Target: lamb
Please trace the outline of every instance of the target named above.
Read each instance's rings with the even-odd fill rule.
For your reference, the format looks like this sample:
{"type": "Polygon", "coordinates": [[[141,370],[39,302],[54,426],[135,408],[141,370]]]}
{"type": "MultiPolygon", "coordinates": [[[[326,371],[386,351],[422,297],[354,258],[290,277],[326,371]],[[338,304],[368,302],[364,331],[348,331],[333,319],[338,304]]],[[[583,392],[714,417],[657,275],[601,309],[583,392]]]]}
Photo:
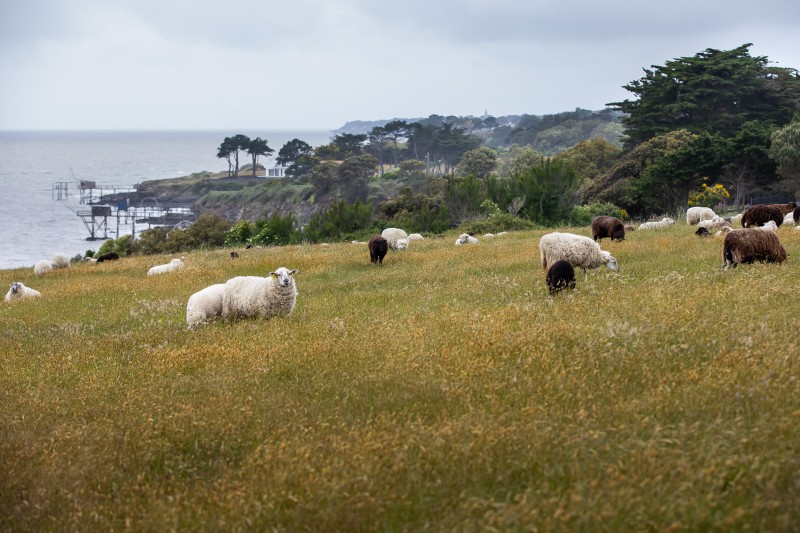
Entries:
{"type": "Polygon", "coordinates": [[[711,219],[717,216],[714,211],[710,208],[706,207],[702,207],[694,206],[696,207],[691,207],[687,210],[686,215],[688,225],[693,225],[697,224],[702,221],[711,219]]]}
{"type": "Polygon", "coordinates": [[[674,220],[669,217],[664,217],[659,221],[654,221],[646,222],[640,225],[638,229],[640,230],[653,229],[659,229],[667,227],[670,225],[674,224],[674,220]]]}
{"type": "Polygon", "coordinates": [[[397,250],[402,250],[408,248],[409,243],[409,239],[407,234],[404,230],[396,228],[387,228],[382,231],[381,236],[387,240],[390,249],[397,250]]]}
{"type": "Polygon", "coordinates": [[[455,245],[474,244],[479,243],[479,240],[473,236],[467,233],[462,233],[455,242],[455,245]]]}
{"type": "Polygon", "coordinates": [[[775,232],[769,231],[760,231],[756,229],[731,230],[724,238],[723,252],[724,268],[735,267],[742,263],[751,263],[755,260],[781,263],[786,260],[787,254],[775,232]]]}
{"type": "Polygon", "coordinates": [[[747,209],[743,215],[741,222],[743,227],[746,228],[753,226],[760,226],[770,220],[773,220],[777,226],[782,226],[784,214],[780,209],[772,205],[756,204],[747,209]]]}
{"type": "Polygon", "coordinates": [[[713,215],[715,216],[710,219],[706,219],[701,221],[697,223],[698,226],[703,228],[710,229],[723,226],[728,223],[724,218],[717,215],[713,215]]]}
{"type": "Polygon", "coordinates": [[[564,289],[574,289],[576,283],[574,269],[571,263],[565,260],[557,260],[548,270],[546,276],[546,281],[550,295],[554,295],[564,289]]]}
{"type": "Polygon", "coordinates": [[[222,313],[224,285],[220,283],[209,286],[191,295],[187,303],[186,312],[186,318],[189,329],[193,329],[205,323],[220,317],[222,313]]]}
{"type": "Polygon", "coordinates": [[[62,253],[58,253],[53,256],[50,260],[53,269],[59,269],[68,268],[70,265],[70,259],[66,254],[62,253]]]}
{"type": "Polygon", "coordinates": [[[183,268],[185,263],[179,258],[174,258],[169,263],[162,265],[158,265],[150,268],[147,273],[148,276],[157,275],[174,272],[183,268]]]}
{"type": "Polygon", "coordinates": [[[44,275],[51,272],[53,268],[51,261],[42,259],[36,262],[34,266],[34,272],[36,276],[44,275]]]}
{"type": "Polygon", "coordinates": [[[368,246],[371,262],[380,266],[382,266],[382,262],[387,253],[389,248],[388,241],[381,236],[374,236],[369,240],[368,246]]]}
{"type": "Polygon", "coordinates": [[[625,227],[621,220],[615,217],[602,215],[595,217],[592,221],[591,226],[594,242],[606,237],[607,237],[614,241],[621,241],[625,239],[625,227]]]}
{"type": "Polygon", "coordinates": [[[268,277],[242,276],[231,278],[224,284],[221,316],[225,318],[248,317],[256,317],[268,319],[274,316],[289,316],[294,309],[298,293],[293,276],[299,271],[281,267],[270,273],[268,277]]]}
{"type": "Polygon", "coordinates": [[[539,243],[540,255],[543,267],[546,271],[554,262],[563,259],[568,261],[574,266],[578,266],[584,270],[597,268],[603,264],[613,271],[618,271],[618,265],[616,259],[607,251],[601,250],[600,245],[589,237],[568,233],[553,232],[542,236],[539,243]]]}
{"type": "Polygon", "coordinates": [[[21,282],[12,282],[9,290],[5,296],[4,301],[6,302],[10,302],[21,299],[40,297],[41,293],[36,290],[26,286],[21,282]]]}

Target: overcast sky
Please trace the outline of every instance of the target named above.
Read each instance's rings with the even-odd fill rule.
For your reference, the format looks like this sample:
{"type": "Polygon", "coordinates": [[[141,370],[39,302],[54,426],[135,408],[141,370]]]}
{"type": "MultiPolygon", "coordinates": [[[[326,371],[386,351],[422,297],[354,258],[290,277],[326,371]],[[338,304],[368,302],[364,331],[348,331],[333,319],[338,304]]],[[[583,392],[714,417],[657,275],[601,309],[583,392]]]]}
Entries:
{"type": "Polygon", "coordinates": [[[0,0],[0,129],[336,129],[348,121],[454,115],[550,114],[580,108],[596,110],[632,96],[622,86],[643,76],[642,69],[711,48],[728,49],[752,42],[751,55],[766,56],[778,66],[800,68],[800,3],[796,0],[675,0],[668,2],[617,0],[406,0],[398,2],[363,0],[0,0]]]}

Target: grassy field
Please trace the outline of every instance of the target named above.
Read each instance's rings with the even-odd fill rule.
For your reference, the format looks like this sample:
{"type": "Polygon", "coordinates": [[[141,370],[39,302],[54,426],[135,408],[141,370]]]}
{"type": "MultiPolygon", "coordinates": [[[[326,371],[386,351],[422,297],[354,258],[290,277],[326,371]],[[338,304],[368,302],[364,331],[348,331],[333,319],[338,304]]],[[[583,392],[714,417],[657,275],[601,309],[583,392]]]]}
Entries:
{"type": "Polygon", "coordinates": [[[455,235],[413,244],[407,252],[391,252],[381,269],[369,263],[366,244],[309,245],[247,250],[233,261],[225,250],[187,254],[183,272],[148,278],[147,268],[170,260],[166,256],[127,258],[115,263],[80,265],[36,279],[31,269],[0,271],[0,287],[19,280],[43,293],[41,299],[0,305],[0,529],[4,531],[217,530],[250,531],[498,530],[591,531],[798,531],[800,525],[800,371],[794,303],[800,282],[800,230],[778,229],[790,259],[783,265],[755,264],[722,271],[721,239],[698,239],[684,223],[665,230],[631,232],[623,243],[602,242],[620,262],[619,274],[603,269],[578,274],[576,290],[549,298],[537,252],[541,231],[516,232],[471,246],[453,247],[455,235]],[[284,319],[217,323],[187,331],[184,305],[194,291],[237,275],[262,275],[279,266],[297,268],[298,302],[294,314],[284,319]]]}

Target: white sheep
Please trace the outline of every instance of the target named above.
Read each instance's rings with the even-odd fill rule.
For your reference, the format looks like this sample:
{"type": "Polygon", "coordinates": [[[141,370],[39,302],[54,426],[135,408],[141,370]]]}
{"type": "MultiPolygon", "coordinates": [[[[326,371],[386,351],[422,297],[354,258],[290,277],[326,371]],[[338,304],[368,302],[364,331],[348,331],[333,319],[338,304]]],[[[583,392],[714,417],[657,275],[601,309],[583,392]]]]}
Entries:
{"type": "Polygon", "coordinates": [[[209,286],[191,295],[187,303],[186,312],[186,319],[189,329],[193,329],[204,323],[215,319],[221,316],[222,312],[223,302],[224,284],[220,283],[209,286]]]}
{"type": "Polygon", "coordinates": [[[474,244],[478,244],[480,240],[466,233],[462,233],[455,241],[455,245],[474,244]]]}
{"type": "Polygon", "coordinates": [[[36,262],[34,266],[34,272],[36,276],[40,276],[49,273],[53,270],[53,266],[50,260],[43,259],[36,262]]]}
{"type": "Polygon", "coordinates": [[[769,220],[761,226],[754,226],[753,229],[755,229],[765,231],[771,231],[776,232],[778,227],[777,224],[774,220],[769,220]]]}
{"type": "Polygon", "coordinates": [[[725,225],[720,228],[720,230],[715,233],[714,237],[718,238],[720,237],[724,237],[728,232],[733,230],[733,228],[729,225],[725,225]]]}
{"type": "Polygon", "coordinates": [[[794,224],[794,216],[793,212],[789,212],[791,213],[787,213],[784,217],[783,224],[792,225],[794,224]]]}
{"type": "Polygon", "coordinates": [[[150,276],[173,272],[183,268],[185,263],[179,258],[174,258],[169,263],[162,265],[158,265],[150,268],[146,274],[150,276]]]}
{"type": "Polygon", "coordinates": [[[401,250],[408,248],[409,242],[408,234],[404,230],[397,228],[387,228],[382,231],[381,236],[387,240],[390,249],[401,250]]]}
{"type": "Polygon", "coordinates": [[[688,225],[694,225],[705,220],[709,220],[714,218],[717,214],[710,208],[706,207],[702,207],[694,206],[696,207],[691,207],[687,210],[686,215],[688,225]]]}
{"type": "Polygon", "coordinates": [[[707,229],[710,229],[724,226],[729,223],[723,218],[715,214],[712,218],[702,220],[697,223],[698,227],[703,227],[707,229]]]}
{"type": "Polygon", "coordinates": [[[640,230],[655,229],[665,228],[670,225],[674,224],[674,220],[669,217],[664,217],[659,221],[654,221],[646,222],[640,225],[638,229],[640,230]]]}
{"type": "Polygon", "coordinates": [[[9,290],[5,296],[4,301],[9,302],[20,299],[40,297],[41,293],[34,289],[27,287],[21,282],[13,282],[10,286],[9,290]]]}
{"type": "Polygon", "coordinates": [[[59,269],[68,268],[70,265],[70,259],[66,254],[62,253],[58,253],[53,256],[50,260],[52,268],[55,269],[59,269]]]}
{"type": "Polygon", "coordinates": [[[484,236],[484,238],[493,238],[495,235],[492,233],[486,233],[482,236],[484,236]]]}
{"type": "Polygon", "coordinates": [[[273,316],[288,316],[294,309],[298,292],[292,276],[299,271],[280,267],[267,277],[241,276],[230,279],[224,285],[221,317],[225,318],[248,317],[257,317],[268,319],[273,316]]]}
{"type": "Polygon", "coordinates": [[[554,263],[559,260],[567,260],[574,266],[580,267],[584,270],[597,268],[603,264],[613,271],[618,271],[618,265],[616,259],[607,251],[603,251],[598,243],[589,237],[568,233],[553,232],[542,236],[539,243],[540,255],[543,267],[546,271],[554,263]]]}
{"type": "Polygon", "coordinates": [[[408,238],[409,242],[414,241],[424,240],[424,238],[421,234],[417,233],[413,233],[408,235],[408,238]]]}
{"type": "Polygon", "coordinates": [[[739,222],[741,225],[741,220],[744,214],[740,213],[731,218],[731,223],[732,225],[737,222],[739,222]]]}

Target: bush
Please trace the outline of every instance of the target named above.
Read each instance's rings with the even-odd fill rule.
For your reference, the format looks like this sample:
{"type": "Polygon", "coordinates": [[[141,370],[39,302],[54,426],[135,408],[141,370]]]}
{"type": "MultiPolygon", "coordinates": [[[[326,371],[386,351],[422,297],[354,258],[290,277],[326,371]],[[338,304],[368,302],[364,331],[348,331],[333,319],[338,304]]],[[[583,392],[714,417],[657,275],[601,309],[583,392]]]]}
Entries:
{"type": "Polygon", "coordinates": [[[603,215],[616,217],[623,220],[628,218],[628,213],[623,209],[611,203],[594,203],[580,206],[575,206],[570,213],[569,223],[574,226],[585,226],[590,225],[592,221],[596,216],[603,215]]]}
{"type": "Polygon", "coordinates": [[[519,218],[508,213],[500,212],[483,219],[474,220],[464,224],[460,228],[463,232],[486,233],[496,233],[502,231],[516,231],[527,230],[536,228],[535,224],[528,220],[519,218]]]}

